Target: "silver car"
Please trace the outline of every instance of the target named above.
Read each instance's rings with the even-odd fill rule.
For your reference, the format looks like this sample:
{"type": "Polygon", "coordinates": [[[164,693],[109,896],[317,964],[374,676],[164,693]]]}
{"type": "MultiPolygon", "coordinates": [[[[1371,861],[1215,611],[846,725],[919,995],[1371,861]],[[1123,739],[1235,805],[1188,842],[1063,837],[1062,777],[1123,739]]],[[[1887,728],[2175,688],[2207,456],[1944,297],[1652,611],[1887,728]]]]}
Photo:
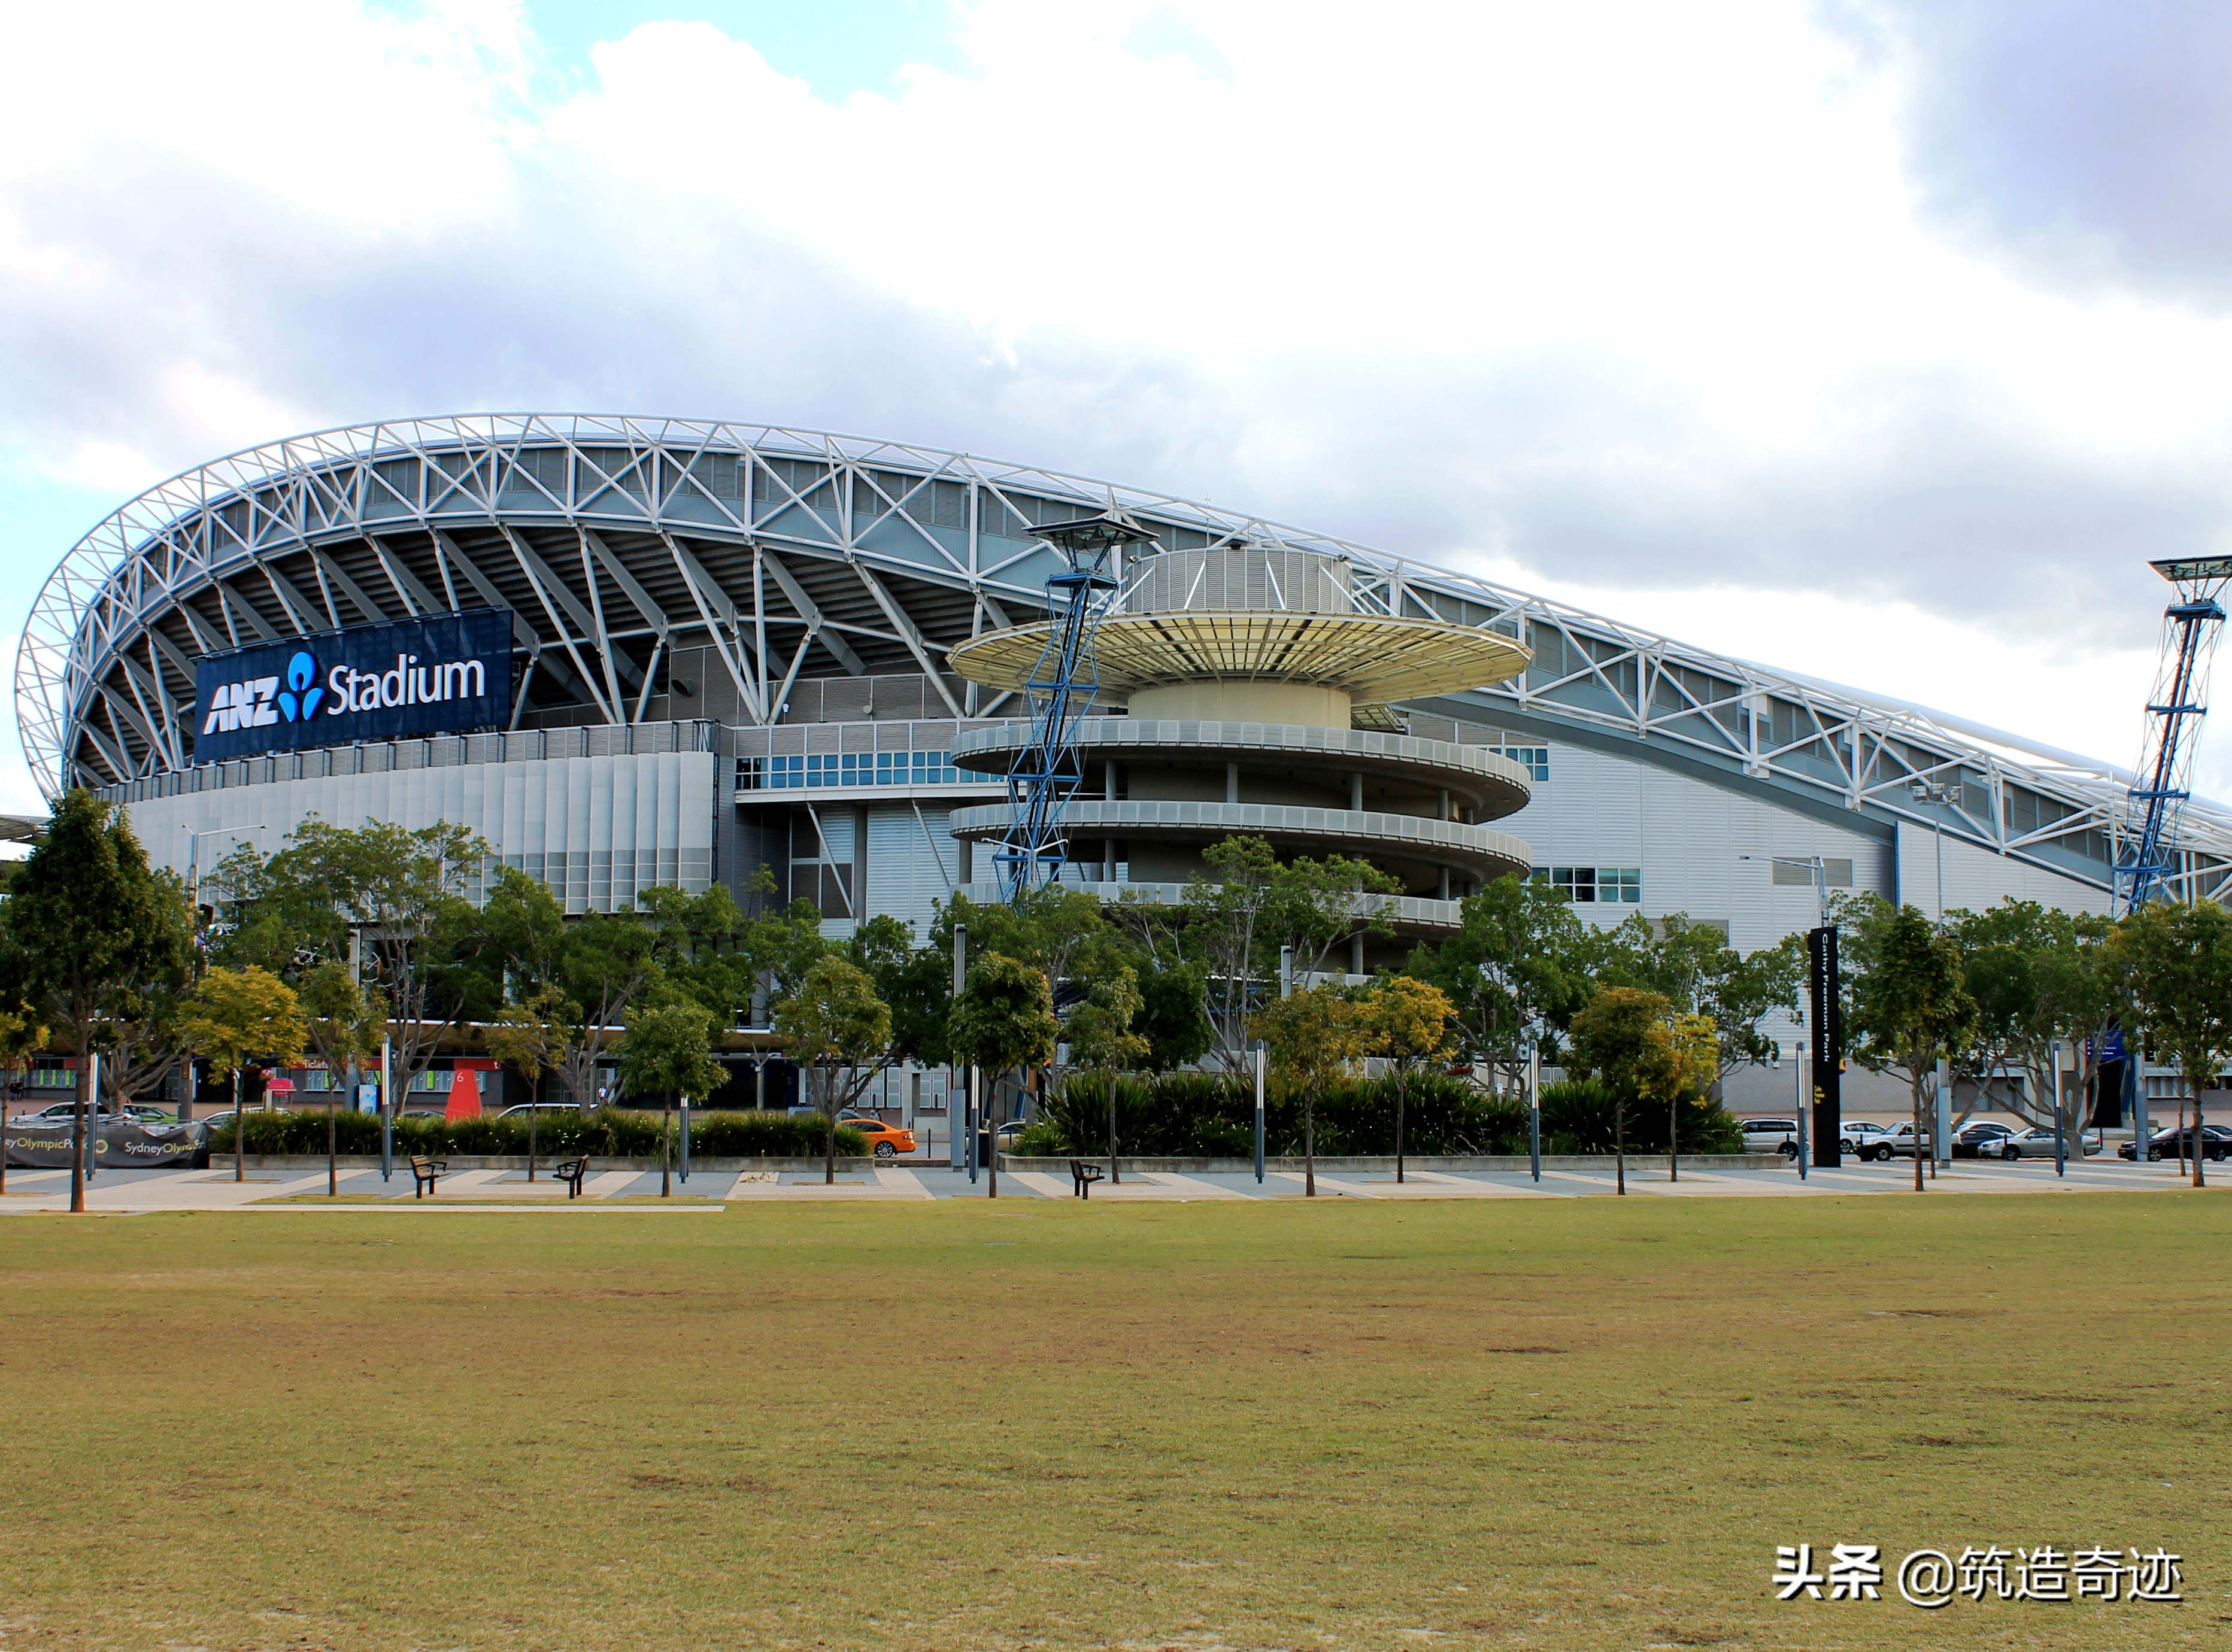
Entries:
{"type": "Polygon", "coordinates": [[[1742,1124],[1743,1150],[1753,1153],[1778,1152],[1787,1158],[1794,1157],[1798,1152],[1797,1122],[1789,1117],[1744,1119],[1742,1124]]]}
{"type": "MultiPolygon", "coordinates": [[[[2053,1160],[2055,1153],[2055,1133],[2050,1129],[2034,1127],[2011,1134],[1998,1143],[1997,1156],[2006,1160],[2033,1159],[2053,1160]]],[[[2064,1158],[2079,1158],[2102,1151],[2099,1143],[2085,1139],[2082,1134],[2065,1137],[2064,1158]]]]}

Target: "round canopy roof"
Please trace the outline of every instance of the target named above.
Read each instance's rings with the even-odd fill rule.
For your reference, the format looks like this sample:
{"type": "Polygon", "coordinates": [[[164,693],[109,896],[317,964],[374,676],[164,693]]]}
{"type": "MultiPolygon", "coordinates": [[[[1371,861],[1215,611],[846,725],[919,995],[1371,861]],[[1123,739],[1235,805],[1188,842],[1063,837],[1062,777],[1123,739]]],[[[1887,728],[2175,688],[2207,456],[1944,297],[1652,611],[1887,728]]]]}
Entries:
{"type": "MultiPolygon", "coordinates": [[[[1432,620],[1369,614],[1257,610],[1243,612],[1171,612],[1111,616],[1095,632],[1094,650],[1101,689],[1118,693],[1152,686],[1224,677],[1311,683],[1343,688],[1361,703],[1405,700],[1500,683],[1522,670],[1532,656],[1524,645],[1501,633],[1432,620]]],[[[1024,688],[1044,651],[1052,627],[1041,624],[988,633],[954,648],[948,658],[960,674],[989,688],[1013,690],[1024,688]]]]}

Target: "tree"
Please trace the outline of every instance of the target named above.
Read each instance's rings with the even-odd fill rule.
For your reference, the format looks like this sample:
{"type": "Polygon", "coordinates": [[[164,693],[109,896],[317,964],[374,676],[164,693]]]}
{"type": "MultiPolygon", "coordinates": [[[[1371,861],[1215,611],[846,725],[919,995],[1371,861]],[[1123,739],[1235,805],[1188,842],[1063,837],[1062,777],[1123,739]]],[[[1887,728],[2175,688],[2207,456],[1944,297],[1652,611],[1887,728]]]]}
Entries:
{"type": "Polygon", "coordinates": [[[1290,949],[1294,978],[1304,982],[1322,970],[1333,949],[1361,934],[1392,935],[1389,914],[1400,884],[1370,863],[1340,855],[1281,863],[1267,839],[1243,834],[1213,844],[1202,852],[1208,874],[1187,884],[1182,911],[1194,954],[1206,969],[1207,1012],[1216,1036],[1214,1049],[1229,1071],[1238,1072],[1243,1065],[1249,1011],[1262,994],[1258,984],[1275,975],[1281,949],[1290,949]]]}
{"type": "Polygon", "coordinates": [[[636,902],[652,936],[651,956],[666,983],[705,1006],[723,1029],[745,1025],[756,992],[757,972],[752,955],[741,940],[749,927],[742,911],[724,885],[714,884],[695,896],[671,884],[642,891],[636,902]]]}
{"type": "Polygon", "coordinates": [[[931,1066],[949,1065],[945,1026],[952,995],[950,942],[944,951],[934,945],[915,946],[910,925],[889,915],[878,915],[860,924],[844,949],[847,958],[869,975],[878,996],[889,1007],[893,1020],[890,1045],[894,1058],[931,1066]]]}
{"type": "Polygon", "coordinates": [[[1676,912],[1655,923],[1633,915],[1606,937],[1606,953],[1599,972],[1606,984],[1634,986],[1667,996],[1677,1014],[1708,1016],[1716,1027],[1715,1084],[1741,1066],[1767,1064],[1780,1059],[1780,1046],[1762,1029],[1770,1015],[1798,1016],[1807,967],[1804,936],[1789,934],[1774,946],[1740,955],[1717,928],[1676,912]]]}
{"type": "Polygon", "coordinates": [[[726,1083],[726,1070],[710,1054],[716,1018],[704,1006],[679,992],[668,992],[650,1002],[637,1005],[627,1011],[620,1064],[622,1085],[630,1094],[657,1093],[662,1096],[662,1197],[671,1195],[670,1150],[672,1107],[678,1096],[702,1101],[726,1083]]]}
{"type": "Polygon", "coordinates": [[[1357,1005],[1346,988],[1330,983],[1297,988],[1289,995],[1269,1001],[1251,1019],[1252,1030],[1265,1041],[1273,1066],[1295,1086],[1301,1100],[1304,1130],[1306,1196],[1314,1197],[1314,1107],[1320,1092],[1333,1080],[1347,1073],[1367,1048],[1371,1034],[1357,1005]]]}
{"type": "Polygon", "coordinates": [[[1140,981],[1141,1007],[1134,1025],[1149,1046],[1141,1064],[1157,1072],[1167,1072],[1197,1062],[1215,1046],[1216,1033],[1206,1010],[1207,972],[1198,963],[1176,963],[1165,969],[1149,968],[1140,981]]]}
{"type": "Polygon", "coordinates": [[[1405,1116],[1408,1080],[1412,1074],[1430,1068],[1445,1067],[1457,1053],[1457,1044],[1450,1029],[1455,1008],[1440,988],[1406,975],[1381,975],[1372,983],[1359,1006],[1368,1040],[1367,1053],[1388,1060],[1395,1078],[1397,1182],[1405,1182],[1405,1116]]]}
{"type": "Polygon", "coordinates": [[[830,956],[815,962],[795,991],[775,1010],[775,1027],[787,1040],[791,1059],[812,1079],[817,1105],[825,1118],[825,1183],[834,1183],[834,1130],[840,1109],[854,1105],[889,1061],[892,1016],[866,972],[844,958],[830,956]]]}
{"type": "Polygon", "coordinates": [[[1978,1007],[1977,1029],[1963,1049],[1959,1067],[1976,1080],[1980,1092],[1991,1072],[2014,1067],[2024,1073],[2031,1102],[2024,1110],[2034,1123],[2054,1124],[2068,1137],[2082,1130],[2086,1095],[2097,1076],[2099,1033],[2121,1009],[2105,944],[2111,926],[2105,918],[2050,909],[2036,902],[2008,899],[1981,912],[1956,912],[1948,929],[1961,953],[1964,982],[1978,1007]],[[2079,1081],[2073,1094],[2063,1092],[2052,1050],[2056,1042],[2068,1043],[2077,1057],[2079,1081]]]}
{"type": "MultiPolygon", "coordinates": [[[[970,966],[963,992],[955,999],[948,1024],[948,1041],[957,1056],[982,1072],[994,1075],[1014,1070],[1033,1072],[1052,1059],[1059,1034],[1048,976],[1038,969],[996,951],[985,951],[970,966]]],[[[995,1129],[988,1160],[990,1196],[997,1195],[997,1136],[995,1129]]]]}
{"type": "Polygon", "coordinates": [[[360,1065],[377,1055],[386,1030],[386,1003],[376,988],[367,994],[345,965],[328,961],[311,969],[302,982],[298,995],[306,1020],[307,1038],[328,1074],[328,1119],[329,1195],[337,1196],[336,1118],[342,1100],[352,1096],[360,1065]]]}
{"type": "Polygon", "coordinates": [[[1436,948],[1418,949],[1407,967],[1409,973],[1441,988],[1454,1007],[1458,1035],[1466,1053],[1505,1077],[1504,1093],[1517,1092],[1528,1066],[1527,1040],[1531,1029],[1540,1029],[1554,1056],[1556,1038],[1569,1027],[1572,1017],[1588,1000],[1599,938],[1575,913],[1568,897],[1548,884],[1506,875],[1462,902],[1460,930],[1436,948]]]}
{"type": "MultiPolygon", "coordinates": [[[[126,1005],[133,991],[164,969],[178,930],[164,906],[163,887],[150,871],[144,852],[121,814],[82,788],[72,788],[55,803],[47,828],[10,881],[5,917],[14,956],[24,970],[23,989],[51,999],[67,1021],[78,1053],[74,1140],[86,1142],[88,1109],[98,1101],[88,1093],[88,1057],[96,1046],[103,1013],[126,1005]]],[[[83,1150],[72,1158],[70,1208],[76,1213],[84,1208],[83,1150]]]]}
{"type": "Polygon", "coordinates": [[[546,981],[529,988],[523,995],[507,1002],[486,1033],[483,1042],[490,1056],[514,1066],[528,1082],[530,1092],[529,1114],[529,1143],[528,1180],[535,1180],[538,1143],[539,1097],[536,1092],[543,1073],[555,1069],[568,1047],[565,1030],[568,1014],[563,992],[555,983],[546,981]]]}
{"type": "Polygon", "coordinates": [[[504,959],[511,989],[499,1018],[516,1028],[529,1012],[542,1014],[548,1036],[542,1063],[558,1073],[584,1114],[597,1104],[597,1073],[619,1040],[628,1010],[662,979],[655,955],[659,938],[652,923],[638,912],[592,913],[568,921],[548,887],[513,868],[502,868],[481,917],[481,927],[504,959]]]}
{"type": "Polygon", "coordinates": [[[296,993],[276,975],[256,965],[249,965],[238,969],[211,969],[180,1005],[179,1032],[191,1047],[208,1060],[214,1076],[232,1080],[234,1107],[236,1181],[244,1178],[244,1143],[240,1073],[252,1061],[261,1059],[284,1066],[302,1059],[309,1032],[296,993]]]}
{"type": "MultiPolygon", "coordinates": [[[[2196,1188],[2205,1185],[2202,1138],[2204,1089],[2214,1084],[2232,1056],[2232,913],[2213,901],[2156,902],[2144,904],[2118,924],[2108,944],[2125,1000],[2152,1048],[2174,1054],[2193,1106],[2191,1181],[2196,1188]]],[[[2143,1156],[2147,1144],[2139,1142],[2134,1150],[2143,1156]]],[[[2181,1104],[2181,1140],[2185,1127],[2181,1104]]]]}
{"type": "Polygon", "coordinates": [[[222,862],[211,880],[227,910],[218,962],[256,964],[294,981],[322,962],[348,961],[350,930],[359,930],[365,967],[387,1000],[395,1082],[400,1094],[430,1066],[442,1041],[472,1009],[493,1010],[501,986],[455,966],[484,930],[485,919],[464,899],[464,891],[488,864],[490,851],[483,840],[463,826],[443,822],[414,830],[378,820],[344,829],[312,817],[289,834],[286,847],[267,859],[245,846],[222,862]],[[491,999],[483,1006],[474,1001],[477,988],[491,999]]]}
{"type": "Polygon", "coordinates": [[[1856,978],[1853,1011],[1847,1027],[1859,1040],[1859,1057],[1872,1071],[1901,1071],[1910,1083],[1915,1151],[1915,1191],[1924,1190],[1923,1099],[1924,1081],[1940,1058],[1950,1059],[1973,1033],[1977,1009],[1965,986],[1958,949],[1950,936],[1937,929],[1915,906],[1871,908],[1860,927],[1865,970],[1856,978]]]}
{"type": "Polygon", "coordinates": [[[102,1088],[114,1110],[137,1097],[147,1096],[183,1067],[191,1079],[191,1056],[176,1037],[178,1003],[192,985],[198,960],[194,912],[180,879],[166,869],[153,870],[149,942],[136,969],[118,979],[102,1004],[94,1041],[107,1053],[101,1066],[102,1088]]]}
{"type": "Polygon", "coordinates": [[[1666,995],[1632,987],[1602,987],[1572,1021],[1572,1054],[1575,1064],[1600,1075],[1613,1093],[1617,1191],[1625,1194],[1625,1113],[1629,1100],[1678,1102],[1689,1071],[1671,1026],[1675,1007],[1666,995]]]}
{"type": "Polygon", "coordinates": [[[1072,1009],[1066,1031],[1072,1059],[1081,1067],[1098,1070],[1104,1073],[1107,1102],[1108,1150],[1111,1184],[1121,1182],[1118,1151],[1116,1104],[1119,1072],[1144,1062],[1152,1050],[1148,1039],[1133,1028],[1143,1005],[1135,969],[1125,965],[1093,983],[1085,999],[1072,1009]]]}

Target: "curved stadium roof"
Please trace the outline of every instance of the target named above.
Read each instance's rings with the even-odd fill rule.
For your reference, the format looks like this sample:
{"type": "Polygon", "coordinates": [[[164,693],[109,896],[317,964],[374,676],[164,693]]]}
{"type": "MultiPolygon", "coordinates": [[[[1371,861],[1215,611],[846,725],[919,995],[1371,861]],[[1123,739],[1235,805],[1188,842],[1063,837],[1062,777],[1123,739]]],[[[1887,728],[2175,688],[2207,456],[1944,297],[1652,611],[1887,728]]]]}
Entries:
{"type": "MultiPolygon", "coordinates": [[[[514,612],[516,643],[535,660],[532,708],[575,720],[624,722],[640,713],[662,651],[710,645],[747,722],[776,722],[799,676],[922,673],[953,716],[995,716],[945,664],[949,648],[1040,618],[1053,556],[1034,528],[1110,507],[1138,518],[1167,551],[1238,541],[1348,558],[1360,612],[1457,623],[1527,643],[1534,659],[1511,681],[1416,703],[1423,711],[1632,754],[1815,813],[1922,824],[2104,884],[2124,818],[2125,782],[2115,768],[1928,711],[1731,658],[1469,575],[1206,502],[907,444],[724,421],[522,413],[412,419],[315,432],[228,456],[147,489],[98,525],[63,557],[35,599],[16,658],[17,711],[26,755],[49,796],[67,782],[114,785],[190,765],[194,657],[265,639],[456,607],[497,606],[514,612]],[[1933,809],[1908,794],[1920,778],[1947,783],[1955,801],[1933,809]]],[[[2215,894],[2232,858],[2232,813],[2196,800],[2183,817],[2187,875],[2215,894]]]]}

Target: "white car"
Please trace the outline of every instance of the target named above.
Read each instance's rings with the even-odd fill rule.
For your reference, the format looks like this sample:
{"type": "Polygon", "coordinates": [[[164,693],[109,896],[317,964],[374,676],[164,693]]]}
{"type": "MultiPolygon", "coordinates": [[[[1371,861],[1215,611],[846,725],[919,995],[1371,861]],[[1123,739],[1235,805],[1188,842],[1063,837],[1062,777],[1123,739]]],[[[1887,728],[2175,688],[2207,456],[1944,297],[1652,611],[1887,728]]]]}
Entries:
{"type": "Polygon", "coordinates": [[[1778,1152],[1787,1158],[1794,1158],[1799,1150],[1797,1121],[1787,1117],[1744,1119],[1742,1124],[1743,1151],[1755,1153],[1778,1152]]]}
{"type": "Polygon", "coordinates": [[[1871,1150],[1876,1143],[1887,1138],[1891,1132],[1885,1126],[1869,1121],[1848,1121],[1842,1123],[1840,1136],[1842,1151],[1865,1159],[1872,1156],[1871,1150]]]}

